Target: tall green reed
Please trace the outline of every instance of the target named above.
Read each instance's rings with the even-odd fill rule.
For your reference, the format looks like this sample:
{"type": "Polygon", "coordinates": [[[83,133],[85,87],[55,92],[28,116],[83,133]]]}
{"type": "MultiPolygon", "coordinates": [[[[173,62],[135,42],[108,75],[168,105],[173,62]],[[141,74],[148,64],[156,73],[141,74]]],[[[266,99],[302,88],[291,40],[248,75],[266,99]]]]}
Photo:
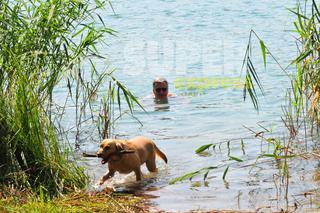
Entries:
{"type": "MultiPolygon", "coordinates": [[[[254,34],[263,45],[261,45],[262,54],[264,59],[264,63],[266,66],[266,56],[269,55],[277,62],[281,70],[288,74],[292,83],[292,86],[287,95],[290,102],[290,106],[294,111],[296,119],[298,119],[307,115],[313,126],[319,126],[320,122],[319,108],[320,104],[320,57],[320,34],[319,30],[320,20],[320,5],[313,1],[297,1],[297,7],[294,9],[288,9],[296,16],[296,20],[294,23],[294,32],[296,33],[297,37],[296,41],[299,54],[286,68],[282,67],[261,40],[255,32],[254,34]],[[289,75],[286,69],[291,66],[295,66],[295,72],[289,75]]],[[[244,90],[244,98],[248,92],[255,106],[258,109],[257,103],[258,97],[255,91],[255,84],[261,89],[260,79],[254,69],[252,69],[250,46],[251,46],[251,32],[244,64],[248,67],[247,72],[244,90]]],[[[286,117],[288,117],[288,110],[285,110],[286,117]]],[[[299,121],[296,121],[296,125],[298,126],[299,121]]]]}
{"type": "MultiPolygon", "coordinates": [[[[18,187],[31,187],[36,190],[41,188],[51,194],[55,194],[84,187],[88,180],[82,168],[76,165],[69,145],[64,136],[66,133],[63,129],[61,122],[66,113],[67,104],[60,106],[54,96],[55,89],[61,87],[67,88],[66,103],[73,102],[75,109],[76,143],[86,113],[93,112],[92,108],[93,102],[97,102],[97,93],[108,79],[118,91],[114,99],[120,100],[123,93],[131,111],[136,98],[131,93],[106,70],[98,71],[94,64],[94,60],[104,58],[99,51],[99,45],[104,43],[106,35],[114,35],[114,31],[106,27],[98,12],[104,8],[108,1],[52,0],[48,1],[38,0],[18,1],[2,0],[0,4],[0,133],[0,184],[12,184],[18,187]],[[83,62],[91,63],[91,71],[84,71],[83,62]]],[[[109,112],[109,116],[102,121],[100,127],[104,133],[110,127],[106,124],[112,116],[109,112]]],[[[106,114],[107,109],[101,109],[100,114],[106,114]]]]}
{"type": "Polygon", "coordinates": [[[299,55],[293,62],[297,68],[297,72],[294,79],[293,87],[294,103],[295,107],[299,109],[299,112],[306,108],[308,117],[315,126],[319,126],[320,122],[319,106],[320,106],[320,57],[320,34],[319,30],[320,20],[320,4],[313,0],[310,2],[306,1],[303,3],[299,2],[296,11],[292,11],[297,17],[297,21],[294,23],[296,31],[298,35],[297,43],[299,44],[299,55]]]}

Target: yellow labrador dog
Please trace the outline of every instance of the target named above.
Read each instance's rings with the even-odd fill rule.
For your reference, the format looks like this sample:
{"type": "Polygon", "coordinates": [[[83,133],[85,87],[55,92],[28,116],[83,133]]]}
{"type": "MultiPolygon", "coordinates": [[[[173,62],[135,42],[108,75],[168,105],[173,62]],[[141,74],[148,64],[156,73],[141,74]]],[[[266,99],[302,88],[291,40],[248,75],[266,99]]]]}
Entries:
{"type": "Polygon", "coordinates": [[[155,159],[157,154],[161,158],[167,163],[167,158],[165,154],[159,150],[152,140],[145,137],[140,136],[129,140],[109,139],[103,140],[97,153],[95,154],[100,158],[102,158],[101,163],[103,164],[108,163],[108,167],[109,171],[105,175],[100,178],[99,185],[103,184],[106,180],[114,176],[115,172],[117,171],[120,173],[127,174],[134,171],[136,176],[136,180],[139,181],[141,180],[141,171],[140,166],[146,162],[147,169],[151,172],[155,172],[157,171],[155,159]]]}

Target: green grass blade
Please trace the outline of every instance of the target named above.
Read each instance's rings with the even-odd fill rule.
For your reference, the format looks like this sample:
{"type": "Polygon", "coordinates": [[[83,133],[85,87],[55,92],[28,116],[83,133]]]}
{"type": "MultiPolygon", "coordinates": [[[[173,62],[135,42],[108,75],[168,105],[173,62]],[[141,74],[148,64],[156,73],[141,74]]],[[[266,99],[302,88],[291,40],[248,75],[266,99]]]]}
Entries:
{"type": "Polygon", "coordinates": [[[224,181],[226,178],[226,176],[229,169],[229,167],[228,165],[224,171],[222,178],[224,181]]]}
{"type": "Polygon", "coordinates": [[[262,53],[263,60],[264,64],[265,69],[266,67],[266,48],[264,43],[261,39],[260,41],[260,45],[262,53]]]}
{"type": "Polygon", "coordinates": [[[197,149],[196,149],[195,153],[197,154],[201,153],[206,150],[210,148],[210,147],[214,145],[212,144],[207,144],[203,145],[197,149]]]}
{"type": "Polygon", "coordinates": [[[169,184],[174,184],[178,182],[183,182],[181,181],[187,180],[194,177],[195,176],[200,173],[199,171],[195,171],[195,172],[188,173],[184,175],[174,179],[169,182],[169,184]]]}
{"type": "Polygon", "coordinates": [[[239,158],[232,156],[229,155],[229,160],[233,160],[239,162],[243,162],[243,160],[239,158]]]}

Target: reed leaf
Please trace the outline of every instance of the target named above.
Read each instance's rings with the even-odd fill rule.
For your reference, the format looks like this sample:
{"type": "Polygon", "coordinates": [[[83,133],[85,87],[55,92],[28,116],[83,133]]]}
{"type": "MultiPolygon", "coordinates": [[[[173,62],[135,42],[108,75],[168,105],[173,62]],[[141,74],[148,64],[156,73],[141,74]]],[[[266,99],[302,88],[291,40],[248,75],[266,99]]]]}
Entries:
{"type": "Polygon", "coordinates": [[[192,180],[192,178],[200,174],[204,173],[203,179],[206,180],[209,172],[211,170],[217,169],[219,167],[213,166],[209,166],[211,167],[206,167],[196,171],[185,174],[181,176],[170,181],[169,184],[174,184],[178,182],[181,182],[185,180],[192,180]]]}
{"type": "Polygon", "coordinates": [[[264,43],[261,39],[260,41],[260,45],[262,53],[263,60],[264,64],[265,69],[266,67],[266,48],[264,43]]]}
{"type": "MultiPolygon", "coordinates": [[[[97,15],[108,2],[104,1],[80,1],[76,0],[54,1],[44,1],[38,0],[30,1],[18,0],[14,1],[4,0],[0,4],[0,136],[0,184],[13,184],[19,187],[30,187],[37,192],[39,188],[53,195],[85,187],[88,182],[88,178],[84,172],[83,168],[77,165],[69,141],[69,135],[76,141],[75,145],[79,145],[82,124],[87,120],[94,121],[90,125],[102,124],[102,128],[109,132],[112,115],[112,90],[108,91],[109,95],[101,105],[104,122],[89,118],[88,113],[93,117],[98,115],[93,108],[97,101],[94,97],[106,82],[113,80],[107,71],[98,71],[94,63],[95,59],[104,59],[97,47],[104,42],[106,36],[116,33],[105,26],[101,18],[97,15]],[[73,117],[69,114],[65,116],[67,105],[74,107],[75,119],[75,126],[71,128],[77,132],[65,130],[61,120],[73,117]],[[61,90],[65,89],[65,98],[57,97],[55,93],[57,89],[61,90]],[[88,64],[91,70],[84,70],[84,63],[88,64]],[[64,106],[60,106],[60,102],[64,103],[64,106]]],[[[129,94],[127,102],[131,106],[132,101],[138,102],[133,94],[125,88],[124,93],[129,94]]],[[[118,84],[121,90],[125,86],[118,84]]]]}
{"type": "Polygon", "coordinates": [[[211,144],[207,144],[203,145],[197,149],[195,151],[196,154],[202,153],[204,151],[208,149],[212,146],[213,146],[212,142],[211,144]]]}
{"type": "Polygon", "coordinates": [[[228,172],[229,168],[229,167],[228,165],[224,171],[222,178],[224,181],[226,178],[226,176],[228,172]]]}
{"type": "Polygon", "coordinates": [[[199,174],[199,171],[194,172],[188,173],[184,175],[174,179],[169,182],[169,184],[174,184],[178,182],[181,182],[185,180],[191,179],[198,174],[199,174]]]}
{"type": "Polygon", "coordinates": [[[243,160],[239,158],[232,156],[229,155],[229,160],[233,160],[239,162],[243,162],[243,160]]]}

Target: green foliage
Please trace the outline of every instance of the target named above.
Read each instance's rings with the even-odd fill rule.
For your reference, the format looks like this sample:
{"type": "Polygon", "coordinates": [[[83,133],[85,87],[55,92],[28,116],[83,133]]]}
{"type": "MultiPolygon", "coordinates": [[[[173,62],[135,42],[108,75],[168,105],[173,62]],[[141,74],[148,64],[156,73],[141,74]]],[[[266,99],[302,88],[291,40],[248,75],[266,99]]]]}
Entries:
{"type": "Polygon", "coordinates": [[[215,145],[211,143],[212,144],[207,144],[203,145],[197,149],[196,148],[196,152],[195,150],[196,154],[199,154],[210,148],[212,146],[214,150],[215,146],[215,145]]]}
{"type": "Polygon", "coordinates": [[[64,196],[52,198],[48,198],[45,200],[41,199],[35,194],[23,192],[20,191],[10,195],[5,195],[5,197],[0,197],[0,212],[32,212],[36,213],[49,212],[95,212],[136,212],[145,207],[139,203],[142,199],[129,194],[123,194],[109,193],[104,191],[99,193],[91,194],[84,192],[70,193],[64,196]]]}
{"type": "Polygon", "coordinates": [[[170,181],[169,184],[174,184],[178,182],[181,182],[185,180],[192,180],[192,178],[200,174],[204,174],[203,178],[204,180],[205,181],[207,177],[210,170],[216,169],[219,167],[213,166],[209,167],[206,167],[196,171],[185,174],[181,176],[170,181]]]}
{"type": "Polygon", "coordinates": [[[261,39],[260,41],[260,45],[262,53],[263,60],[264,64],[264,67],[266,67],[266,48],[264,43],[261,39]]]}
{"type": "Polygon", "coordinates": [[[229,167],[228,165],[224,171],[222,178],[224,181],[226,178],[226,176],[228,172],[229,168],[229,167]]]}
{"type": "MultiPolygon", "coordinates": [[[[256,110],[259,111],[258,94],[258,89],[263,95],[263,88],[256,69],[252,61],[252,47],[253,37],[259,40],[264,67],[266,68],[267,62],[267,56],[270,56],[277,64],[281,70],[291,77],[292,83],[292,90],[288,93],[289,99],[289,106],[284,108],[285,114],[283,120],[290,133],[289,139],[287,141],[271,137],[266,138],[262,135],[266,132],[272,134],[272,130],[268,130],[263,127],[264,131],[256,133],[252,131],[254,134],[272,147],[272,151],[258,155],[257,160],[261,158],[273,158],[280,166],[282,176],[286,178],[286,184],[288,185],[289,174],[288,171],[288,159],[296,157],[302,157],[301,153],[296,153],[292,146],[294,138],[297,134],[302,122],[298,119],[307,114],[311,120],[312,125],[319,127],[320,121],[320,34],[319,30],[320,22],[320,14],[319,3],[313,0],[310,3],[305,0],[303,4],[298,4],[296,10],[289,9],[292,13],[296,15],[297,19],[294,23],[295,30],[298,35],[297,43],[299,54],[290,64],[296,66],[296,71],[292,76],[287,73],[287,68],[283,68],[265,44],[265,42],[251,29],[243,63],[242,70],[246,70],[245,81],[243,91],[243,96],[245,101],[248,93],[256,110]]],[[[200,170],[186,174],[173,180],[172,183],[192,178],[197,175],[204,173],[206,178],[208,170],[200,170]]],[[[244,162],[239,158],[230,155],[230,140],[227,143],[227,150],[229,159],[238,162],[244,162]]],[[[203,152],[216,144],[205,144],[194,151],[198,154],[203,152]]],[[[224,181],[231,165],[227,164],[222,177],[224,181]]],[[[241,150],[245,156],[244,144],[241,138],[241,150]]]]}
{"type": "MultiPolygon", "coordinates": [[[[203,175],[204,182],[206,180],[208,175],[211,170],[219,168],[215,166],[213,167],[206,167],[199,170],[193,172],[187,173],[174,179],[170,181],[170,184],[174,184],[185,180],[191,180],[193,177],[204,174],[203,175]]],[[[221,142],[219,145],[219,150],[222,143],[224,143],[226,144],[228,151],[228,156],[229,160],[239,162],[243,162],[243,160],[237,157],[233,156],[230,155],[231,149],[230,144],[230,140],[226,140],[228,141],[221,142]]],[[[211,144],[207,144],[203,145],[196,149],[195,153],[197,154],[201,154],[202,153],[206,150],[209,150],[211,146],[213,150],[214,150],[217,144],[213,143],[209,143],[211,144]]],[[[225,180],[226,175],[228,171],[230,165],[227,165],[225,170],[222,176],[223,180],[225,180]]],[[[245,154],[243,138],[242,140],[241,138],[240,145],[244,155],[245,154]]]]}
{"type": "MultiPolygon", "coordinates": [[[[291,65],[295,65],[297,70],[292,77],[292,89],[289,95],[290,100],[297,117],[301,117],[303,109],[306,109],[309,117],[313,123],[318,125],[320,121],[319,109],[320,93],[320,42],[320,36],[319,32],[320,18],[319,5],[313,0],[311,1],[313,2],[301,4],[299,0],[295,10],[289,8],[289,11],[296,15],[297,19],[294,23],[295,30],[298,36],[297,43],[299,54],[292,62],[291,65]],[[292,92],[293,97],[290,96],[292,92]]],[[[288,74],[286,70],[278,62],[268,49],[265,44],[253,30],[250,30],[249,40],[243,63],[243,67],[246,69],[246,73],[243,98],[246,99],[246,95],[248,92],[256,110],[259,110],[258,97],[255,86],[256,84],[263,94],[263,89],[255,68],[251,60],[252,56],[252,34],[259,40],[263,59],[264,66],[266,67],[266,54],[270,55],[279,66],[281,70],[288,74]]]]}
{"type": "Polygon", "coordinates": [[[242,66],[242,71],[245,67],[246,73],[244,85],[243,94],[244,101],[246,98],[248,92],[251,99],[255,109],[258,111],[259,109],[258,99],[256,90],[254,85],[254,81],[257,84],[261,92],[263,93],[263,88],[258,76],[257,73],[256,69],[253,64],[251,59],[252,57],[252,35],[254,35],[259,39],[261,47],[263,59],[266,66],[266,48],[263,41],[261,40],[253,30],[250,31],[249,39],[246,50],[245,55],[242,66]]]}
{"type": "MultiPolygon", "coordinates": [[[[27,187],[31,186],[35,191],[40,188],[40,194],[55,194],[84,187],[88,180],[81,167],[78,167],[74,161],[72,153],[67,141],[63,140],[66,133],[61,125],[61,121],[65,115],[66,105],[71,102],[75,104],[76,124],[77,131],[75,140],[79,140],[80,127],[88,110],[92,110],[100,87],[109,78],[113,88],[118,88],[118,97],[112,96],[111,91],[105,100],[109,99],[112,103],[124,94],[131,111],[136,98],[119,82],[111,76],[112,72],[103,71],[98,72],[94,64],[94,59],[103,59],[98,50],[98,45],[102,44],[106,35],[114,35],[114,31],[106,27],[97,11],[103,9],[107,1],[96,0],[95,4],[91,1],[65,0],[52,0],[48,1],[38,0],[18,1],[2,0],[0,4],[0,125],[0,183],[27,187]],[[61,106],[55,102],[54,91],[61,87],[66,88],[65,106],[61,106]],[[91,64],[91,73],[83,69],[83,62],[91,64]]],[[[109,110],[111,105],[100,112],[107,115],[99,124],[104,133],[110,126],[104,124],[110,121],[113,112],[109,110]]]]}
{"type": "Polygon", "coordinates": [[[243,160],[239,158],[232,156],[229,155],[229,159],[232,160],[239,162],[243,162],[243,160]]]}
{"type": "Polygon", "coordinates": [[[294,23],[296,31],[298,35],[297,43],[300,44],[300,54],[292,63],[296,65],[297,69],[297,73],[294,77],[293,94],[294,92],[294,106],[297,112],[300,113],[301,109],[306,108],[308,111],[308,117],[318,125],[320,121],[319,111],[320,97],[320,89],[319,85],[320,81],[320,37],[319,30],[320,20],[319,5],[313,0],[310,6],[312,8],[304,8],[300,3],[294,13],[297,17],[297,21],[294,23]]]}

